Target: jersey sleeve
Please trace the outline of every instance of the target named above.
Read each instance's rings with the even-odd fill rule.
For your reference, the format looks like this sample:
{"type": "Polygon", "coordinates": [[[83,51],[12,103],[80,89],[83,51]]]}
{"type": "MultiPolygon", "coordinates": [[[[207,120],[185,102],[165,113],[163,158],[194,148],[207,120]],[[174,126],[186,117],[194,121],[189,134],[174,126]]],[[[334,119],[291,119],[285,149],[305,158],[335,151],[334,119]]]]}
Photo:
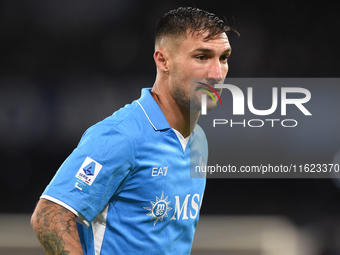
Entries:
{"type": "Polygon", "coordinates": [[[84,217],[87,221],[91,222],[99,212],[103,209],[110,199],[122,189],[131,172],[134,167],[134,153],[132,144],[126,134],[117,128],[113,128],[107,124],[100,123],[95,125],[86,131],[77,147],[64,162],[60,167],[48,186],[46,188],[42,196],[51,197],[64,203],[75,210],[84,217]]]}

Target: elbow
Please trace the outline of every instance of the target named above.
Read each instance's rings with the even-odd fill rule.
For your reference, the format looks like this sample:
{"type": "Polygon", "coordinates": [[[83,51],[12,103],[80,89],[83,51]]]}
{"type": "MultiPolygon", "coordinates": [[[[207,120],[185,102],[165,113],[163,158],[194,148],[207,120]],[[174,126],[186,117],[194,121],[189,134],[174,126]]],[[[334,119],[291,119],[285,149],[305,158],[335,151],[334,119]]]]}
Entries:
{"type": "Polygon", "coordinates": [[[35,228],[37,221],[36,212],[34,211],[31,217],[30,222],[31,226],[35,229],[35,228]]]}
{"type": "Polygon", "coordinates": [[[39,216],[40,201],[39,201],[34,211],[33,210],[33,214],[32,214],[30,219],[30,223],[34,230],[38,227],[39,221],[38,214],[39,216]]]}

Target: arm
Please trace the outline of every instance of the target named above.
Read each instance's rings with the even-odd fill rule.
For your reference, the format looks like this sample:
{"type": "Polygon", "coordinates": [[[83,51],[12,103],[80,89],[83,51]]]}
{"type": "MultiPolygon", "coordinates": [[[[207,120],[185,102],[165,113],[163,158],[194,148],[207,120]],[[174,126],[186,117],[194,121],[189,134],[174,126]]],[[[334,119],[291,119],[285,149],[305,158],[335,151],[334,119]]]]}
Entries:
{"type": "Polygon", "coordinates": [[[55,203],[45,199],[40,199],[32,216],[31,223],[35,232],[47,255],[83,255],[83,253],[75,220],[76,216],[71,212],[63,207],[55,203]]]}

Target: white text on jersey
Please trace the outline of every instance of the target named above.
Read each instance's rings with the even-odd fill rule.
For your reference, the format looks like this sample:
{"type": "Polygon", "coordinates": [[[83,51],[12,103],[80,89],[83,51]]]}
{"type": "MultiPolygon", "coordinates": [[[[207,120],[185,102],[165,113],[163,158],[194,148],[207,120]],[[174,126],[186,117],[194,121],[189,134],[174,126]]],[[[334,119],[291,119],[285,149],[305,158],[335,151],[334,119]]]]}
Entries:
{"type": "Polygon", "coordinates": [[[160,175],[165,176],[167,175],[168,167],[165,167],[161,168],[163,167],[157,168],[159,167],[155,167],[151,169],[153,170],[152,171],[151,176],[154,177],[158,176],[160,175]]]}

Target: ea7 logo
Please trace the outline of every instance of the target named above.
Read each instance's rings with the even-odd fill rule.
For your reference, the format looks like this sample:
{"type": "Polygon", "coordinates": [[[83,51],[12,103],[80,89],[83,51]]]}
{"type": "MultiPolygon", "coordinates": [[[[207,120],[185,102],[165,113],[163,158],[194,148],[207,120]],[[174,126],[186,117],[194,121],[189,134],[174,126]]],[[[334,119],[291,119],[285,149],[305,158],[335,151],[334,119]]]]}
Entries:
{"type": "Polygon", "coordinates": [[[151,172],[151,176],[154,177],[161,176],[165,176],[167,175],[168,167],[153,167],[151,172]]]}
{"type": "MultiPolygon", "coordinates": [[[[308,115],[313,115],[302,105],[307,102],[311,99],[311,95],[310,91],[304,88],[294,87],[281,87],[281,115],[286,115],[286,109],[288,104],[292,104],[296,106],[303,114],[308,115]],[[287,98],[287,93],[300,93],[304,95],[304,98],[292,99],[287,98]]],[[[213,87],[218,88],[227,89],[231,92],[233,100],[233,115],[244,115],[244,95],[241,89],[234,85],[228,84],[217,84],[213,87]]],[[[247,103],[249,111],[256,115],[269,115],[275,112],[277,108],[278,104],[278,88],[273,86],[272,90],[272,104],[270,108],[265,110],[260,110],[256,109],[253,105],[253,88],[248,86],[247,91],[247,103]]],[[[201,114],[206,116],[207,108],[207,104],[206,102],[207,98],[207,94],[202,94],[201,107],[201,114]]]]}

